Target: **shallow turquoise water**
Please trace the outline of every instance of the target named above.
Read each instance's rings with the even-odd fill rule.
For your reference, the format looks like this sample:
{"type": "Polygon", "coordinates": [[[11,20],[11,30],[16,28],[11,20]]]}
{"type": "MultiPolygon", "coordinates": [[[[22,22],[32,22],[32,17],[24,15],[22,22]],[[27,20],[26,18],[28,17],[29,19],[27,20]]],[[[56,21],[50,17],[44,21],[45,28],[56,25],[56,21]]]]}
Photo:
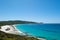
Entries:
{"type": "Polygon", "coordinates": [[[39,36],[47,39],[48,40],[60,40],[60,24],[17,24],[16,27],[18,29],[22,31],[22,32],[26,32],[30,35],[35,36],[39,36]]]}

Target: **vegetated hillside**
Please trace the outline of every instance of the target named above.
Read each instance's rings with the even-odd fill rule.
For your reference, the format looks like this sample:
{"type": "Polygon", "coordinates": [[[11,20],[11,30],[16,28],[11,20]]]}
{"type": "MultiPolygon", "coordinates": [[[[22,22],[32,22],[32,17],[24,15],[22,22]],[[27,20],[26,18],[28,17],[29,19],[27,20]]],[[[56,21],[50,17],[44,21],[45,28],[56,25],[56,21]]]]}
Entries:
{"type": "Polygon", "coordinates": [[[0,40],[39,40],[39,39],[32,37],[23,36],[12,34],[8,34],[1,31],[0,32],[0,40]]]}
{"type": "Polygon", "coordinates": [[[14,21],[0,21],[0,26],[3,25],[8,25],[19,24],[30,24],[31,23],[32,24],[37,22],[33,22],[25,21],[16,20],[14,21]]]}
{"type": "MultiPolygon", "coordinates": [[[[37,38],[25,36],[18,35],[5,33],[5,32],[0,31],[0,40],[39,40],[37,38]]],[[[35,24],[37,22],[33,22],[23,21],[15,20],[17,21],[0,21],[0,26],[7,25],[20,24],[35,24]]]]}

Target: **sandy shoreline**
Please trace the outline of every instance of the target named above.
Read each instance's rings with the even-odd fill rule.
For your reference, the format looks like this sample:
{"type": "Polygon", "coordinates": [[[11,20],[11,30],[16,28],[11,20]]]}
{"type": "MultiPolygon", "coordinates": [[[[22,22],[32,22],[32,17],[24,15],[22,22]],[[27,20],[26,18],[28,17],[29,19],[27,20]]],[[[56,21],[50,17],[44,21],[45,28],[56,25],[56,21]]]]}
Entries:
{"type": "Polygon", "coordinates": [[[17,32],[18,32],[23,35],[27,35],[25,33],[16,28],[16,25],[13,25],[13,26],[17,32]]]}
{"type": "MultiPolygon", "coordinates": [[[[13,25],[15,29],[19,32],[24,34],[25,35],[29,35],[27,34],[26,34],[21,31],[18,31],[20,30],[16,28],[15,25],[13,25]]],[[[41,38],[36,38],[41,40],[45,40],[47,39],[41,38]]]]}
{"type": "Polygon", "coordinates": [[[14,34],[18,34],[19,35],[20,34],[25,35],[25,34],[16,28],[15,25],[4,25],[6,26],[1,26],[0,32],[1,31],[2,31],[6,33],[14,34]],[[7,29],[8,29],[8,30],[7,31],[7,29]]]}
{"type": "MultiPolygon", "coordinates": [[[[0,32],[1,31],[2,31],[6,33],[14,34],[19,35],[29,35],[21,31],[15,27],[17,25],[4,25],[6,26],[1,26],[0,32]],[[9,28],[8,32],[6,29],[8,29],[9,28]]],[[[36,39],[43,40],[47,40],[43,38],[38,38],[36,39]]]]}

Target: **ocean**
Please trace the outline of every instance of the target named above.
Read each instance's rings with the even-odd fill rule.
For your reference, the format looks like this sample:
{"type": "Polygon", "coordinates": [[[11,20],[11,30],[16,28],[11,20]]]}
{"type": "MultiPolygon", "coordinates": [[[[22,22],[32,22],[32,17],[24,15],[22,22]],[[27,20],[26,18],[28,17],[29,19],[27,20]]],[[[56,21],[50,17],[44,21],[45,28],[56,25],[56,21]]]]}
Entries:
{"type": "Polygon", "coordinates": [[[29,35],[39,37],[44,38],[48,40],[60,40],[60,24],[16,24],[16,28],[21,31],[24,32],[25,32],[29,35]]]}

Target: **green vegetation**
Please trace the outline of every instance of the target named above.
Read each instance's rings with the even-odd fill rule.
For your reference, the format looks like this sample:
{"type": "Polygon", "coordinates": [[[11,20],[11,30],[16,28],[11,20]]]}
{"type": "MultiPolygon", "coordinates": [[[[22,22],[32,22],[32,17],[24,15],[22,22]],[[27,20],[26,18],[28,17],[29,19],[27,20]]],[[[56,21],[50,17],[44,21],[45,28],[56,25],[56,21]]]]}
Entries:
{"type": "Polygon", "coordinates": [[[38,39],[33,37],[23,36],[12,34],[5,33],[1,31],[0,32],[0,40],[38,40],[38,39]]]}
{"type": "MultiPolygon", "coordinates": [[[[18,35],[5,33],[5,32],[0,31],[0,40],[38,40],[37,38],[31,37],[26,36],[28,35],[24,36],[18,35]]],[[[15,20],[17,21],[0,21],[0,26],[6,25],[10,25],[17,24],[26,24],[35,23],[37,22],[33,22],[23,21],[15,20]]],[[[2,27],[0,27],[0,28],[1,28],[2,27]]]]}
{"type": "Polygon", "coordinates": [[[36,24],[36,22],[32,22],[26,21],[14,20],[16,21],[0,21],[0,26],[4,25],[8,25],[19,24],[34,24],[32,23],[36,24]]]}

